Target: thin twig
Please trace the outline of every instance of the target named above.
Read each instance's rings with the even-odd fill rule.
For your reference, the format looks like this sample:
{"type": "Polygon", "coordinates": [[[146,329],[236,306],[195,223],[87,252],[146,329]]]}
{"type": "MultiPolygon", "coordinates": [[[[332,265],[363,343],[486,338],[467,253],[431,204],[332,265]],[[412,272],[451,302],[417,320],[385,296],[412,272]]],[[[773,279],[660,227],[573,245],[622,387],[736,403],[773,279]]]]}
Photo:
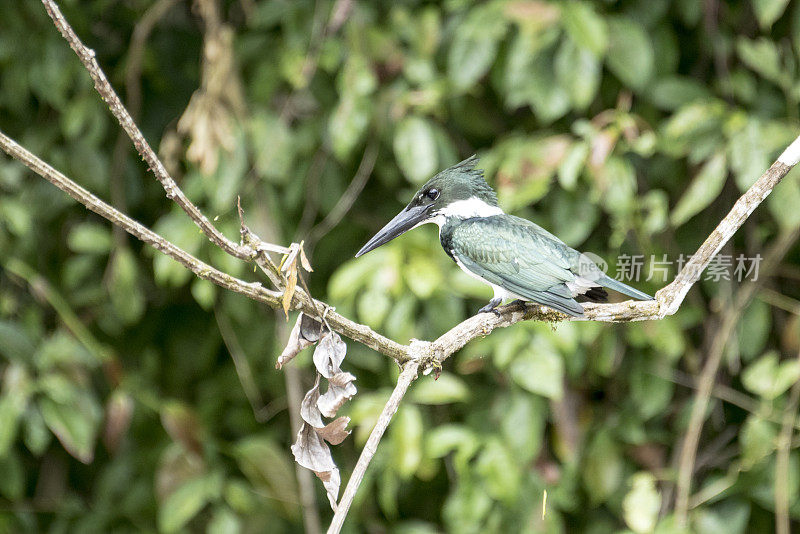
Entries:
{"type": "Polygon", "coordinates": [[[266,289],[259,283],[249,283],[236,278],[216,269],[195,257],[126,215],[115,209],[22,147],[0,131],[0,148],[23,163],[35,172],[46,179],[92,211],[121,227],[134,236],[174,259],[197,275],[201,279],[208,280],[224,288],[244,295],[274,307],[279,306],[281,297],[280,293],[266,289]]]}
{"type": "Polygon", "coordinates": [[[317,224],[310,230],[308,240],[313,245],[323,236],[336,226],[352,207],[355,201],[365,186],[375,166],[379,150],[378,136],[374,136],[368,144],[354,177],[336,204],[323,220],[317,224]]]}
{"type": "Polygon", "coordinates": [[[255,381],[247,358],[226,315],[222,313],[221,314],[215,306],[214,311],[214,316],[223,341],[231,357],[238,377],[243,390],[257,421],[263,423],[264,411],[264,402],[255,381]]]}
{"type": "Polygon", "coordinates": [[[675,508],[676,517],[680,525],[686,524],[690,502],[692,476],[694,472],[697,450],[708,406],[712,393],[716,375],[722,360],[726,344],[731,336],[738,321],[746,306],[800,235],[800,230],[795,229],[782,234],[770,248],[765,255],[758,279],[749,281],[736,295],[734,303],[725,310],[721,323],[711,343],[707,357],[698,382],[698,388],[694,398],[688,427],[680,449],[675,508]]]}
{"type": "Polygon", "coordinates": [[[378,445],[393,416],[397,411],[401,401],[412,382],[416,379],[420,365],[420,360],[410,360],[404,367],[398,378],[397,384],[381,413],[364,447],[336,509],[332,522],[328,530],[328,534],[339,534],[356,493],[364,477],[367,468],[377,450],[378,445]]]}
{"type": "Polygon", "coordinates": [[[77,55],[92,78],[96,90],[106,102],[110,110],[132,141],[134,145],[164,189],[168,198],[174,200],[188,215],[210,240],[230,255],[246,260],[250,259],[251,251],[229,240],[210,222],[177,185],[146,140],[131,116],[112,87],[96,60],[94,51],[86,47],[66,20],[54,0],[42,0],[46,10],[57,28],[77,55]]]}
{"type": "MultiPolygon", "coordinates": [[[[800,382],[795,382],[791,389],[789,399],[783,412],[783,419],[780,433],[778,438],[775,471],[775,500],[776,534],[790,534],[789,495],[789,479],[791,471],[789,459],[792,436],[796,423],[798,407],[800,400],[800,382]]],[[[797,358],[800,359],[800,353],[797,358]]]]}

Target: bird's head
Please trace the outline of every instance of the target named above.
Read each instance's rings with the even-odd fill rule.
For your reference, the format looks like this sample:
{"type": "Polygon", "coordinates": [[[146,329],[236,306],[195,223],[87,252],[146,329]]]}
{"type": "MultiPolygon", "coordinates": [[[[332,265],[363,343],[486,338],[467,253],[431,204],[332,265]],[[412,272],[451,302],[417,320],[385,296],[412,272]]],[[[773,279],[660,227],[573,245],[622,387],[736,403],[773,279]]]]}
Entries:
{"type": "Polygon", "coordinates": [[[459,218],[486,217],[503,213],[497,202],[496,194],[484,179],[482,170],[475,168],[479,159],[474,155],[459,163],[442,171],[429,180],[416,192],[407,206],[388,223],[359,250],[356,258],[388,242],[409,230],[426,223],[435,223],[441,227],[449,217],[459,218]]]}

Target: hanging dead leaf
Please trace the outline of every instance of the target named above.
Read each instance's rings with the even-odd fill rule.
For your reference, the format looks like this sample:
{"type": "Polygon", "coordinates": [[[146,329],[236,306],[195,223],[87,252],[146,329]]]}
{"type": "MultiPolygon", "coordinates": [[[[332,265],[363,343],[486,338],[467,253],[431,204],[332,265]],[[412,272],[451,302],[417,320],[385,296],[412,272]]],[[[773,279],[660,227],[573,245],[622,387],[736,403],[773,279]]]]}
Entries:
{"type": "Polygon", "coordinates": [[[281,369],[283,365],[289,362],[301,351],[319,340],[320,334],[323,329],[323,325],[317,320],[302,313],[301,312],[290,334],[286,346],[276,362],[276,368],[281,369]]]}
{"type": "Polygon", "coordinates": [[[321,334],[328,331],[327,327],[323,326],[321,322],[314,318],[304,314],[301,314],[302,320],[300,324],[301,331],[300,332],[303,338],[311,342],[315,342],[319,341],[321,334]]]}
{"type": "MultiPolygon", "coordinates": [[[[341,417],[326,425],[322,418],[322,413],[317,405],[321,399],[319,390],[320,376],[318,373],[317,378],[314,385],[306,394],[301,404],[300,410],[300,414],[305,423],[312,426],[326,441],[334,445],[341,443],[351,432],[345,430],[350,420],[348,417],[341,417]]],[[[347,400],[347,398],[341,401],[340,405],[347,400]]],[[[356,378],[351,376],[350,382],[356,378]]],[[[335,409],[333,414],[327,417],[335,416],[335,409]]]]}
{"type": "Polygon", "coordinates": [[[329,379],[336,374],[341,372],[340,366],[346,354],[346,345],[339,335],[334,332],[329,332],[322,337],[314,352],[313,359],[315,366],[320,374],[329,379]]]}
{"type": "Polygon", "coordinates": [[[342,416],[321,428],[316,429],[319,435],[326,441],[332,445],[337,445],[344,441],[350,434],[350,431],[346,430],[351,418],[342,416]]]}
{"type": "Polygon", "coordinates": [[[299,253],[301,265],[305,271],[309,272],[313,272],[311,265],[304,251],[303,244],[305,243],[301,241],[299,245],[299,253]]]}
{"type": "Polygon", "coordinates": [[[300,412],[301,418],[307,423],[316,428],[322,428],[324,423],[321,417],[321,413],[317,406],[317,402],[320,397],[319,387],[320,379],[320,375],[318,374],[314,385],[306,394],[302,402],[301,401],[300,412]]]}
{"type": "Polygon", "coordinates": [[[329,387],[325,394],[319,397],[316,404],[321,414],[327,417],[334,417],[339,408],[346,402],[354,397],[357,392],[356,386],[352,383],[356,378],[352,374],[345,372],[340,372],[329,379],[329,387]]]}
{"type": "Polygon", "coordinates": [[[291,261],[285,264],[283,269],[286,273],[286,285],[282,299],[282,306],[288,322],[288,311],[296,288],[298,272],[297,271],[297,256],[295,255],[291,261]]]}
{"type": "Polygon", "coordinates": [[[331,508],[335,514],[337,510],[337,503],[340,484],[340,475],[338,469],[334,469],[327,472],[315,472],[318,478],[322,481],[327,493],[331,508]]]}

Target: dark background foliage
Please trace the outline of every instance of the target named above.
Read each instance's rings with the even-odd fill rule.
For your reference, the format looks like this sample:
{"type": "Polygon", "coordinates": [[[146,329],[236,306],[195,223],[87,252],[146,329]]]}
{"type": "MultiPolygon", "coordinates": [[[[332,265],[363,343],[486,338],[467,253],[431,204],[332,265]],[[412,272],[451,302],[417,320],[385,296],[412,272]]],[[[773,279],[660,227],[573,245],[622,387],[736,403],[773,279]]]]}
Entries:
{"type": "MultiPolygon", "coordinates": [[[[314,296],[399,341],[434,338],[477,310],[489,295],[442,254],[433,228],[424,227],[356,261],[352,255],[431,174],[475,152],[507,211],[537,221],[571,245],[600,255],[613,267],[620,253],[676,259],[695,250],[736,199],[799,132],[800,5],[783,0],[468,1],[396,2],[307,0],[234,1],[65,0],[62,7],[184,189],[231,238],[238,234],[235,196],[241,195],[249,223],[263,238],[281,244],[303,239],[315,270],[308,280],[314,296]],[[344,215],[329,216],[362,164],[370,179],[344,215]]],[[[127,531],[288,532],[302,530],[284,374],[273,367],[290,330],[281,314],[219,290],[104,222],[7,157],[0,167],[0,531],[127,531]]],[[[347,520],[350,531],[422,533],[439,531],[680,532],[672,515],[678,456],[704,356],[741,283],[734,278],[699,282],[675,317],[637,325],[521,323],[472,343],[446,363],[441,379],[420,378],[392,423],[347,520]]],[[[797,440],[791,439],[790,470],[775,469],[781,422],[800,369],[798,250],[794,247],[745,310],[727,349],[701,439],[693,481],[691,531],[706,533],[764,532],[774,527],[777,483],[786,482],[791,517],[800,518],[797,440]]],[[[94,91],[90,79],[37,2],[4,2],[0,11],[0,128],[83,185],[196,255],[239,277],[258,279],[250,267],[214,249],[154,181],[94,91]]],[[[359,395],[342,410],[352,418],[353,436],[333,451],[345,481],[398,372],[394,362],[350,341],[344,368],[358,377],[359,395]]],[[[792,172],[723,251],[727,256],[763,254],[768,242],[800,225],[800,173],[792,172]]],[[[664,284],[646,265],[636,286],[652,293],[664,284]]],[[[309,353],[295,360],[305,387],[314,379],[309,353]]],[[[314,482],[323,525],[331,515],[320,484],[314,482]]]]}

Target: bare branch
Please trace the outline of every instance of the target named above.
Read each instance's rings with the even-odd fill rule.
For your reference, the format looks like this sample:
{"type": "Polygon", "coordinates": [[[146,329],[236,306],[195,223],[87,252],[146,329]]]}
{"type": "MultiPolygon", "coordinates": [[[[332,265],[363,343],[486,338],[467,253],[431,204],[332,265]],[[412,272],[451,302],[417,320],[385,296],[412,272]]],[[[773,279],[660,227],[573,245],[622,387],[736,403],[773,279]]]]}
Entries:
{"type": "Polygon", "coordinates": [[[691,480],[695,470],[695,463],[699,441],[713,389],[717,372],[721,363],[725,347],[733,332],[744,310],[763,283],[777,267],[783,257],[800,236],[800,228],[782,234],[766,253],[759,278],[748,282],[737,294],[735,301],[731,307],[725,309],[721,323],[711,343],[706,361],[698,381],[698,389],[694,398],[688,427],[680,451],[675,509],[678,522],[682,525],[686,524],[690,504],[691,480]]]}
{"type": "Polygon", "coordinates": [[[393,416],[397,411],[400,403],[412,382],[416,379],[420,364],[419,360],[415,359],[406,363],[398,378],[397,384],[381,413],[366,443],[358,460],[345,490],[339,502],[327,534],[339,534],[356,493],[364,477],[367,468],[377,450],[378,445],[393,416]]]}
{"type": "Polygon", "coordinates": [[[86,47],[66,20],[55,2],[51,0],[42,0],[46,10],[57,28],[73,50],[93,79],[95,88],[108,105],[110,110],[132,141],[136,149],[145,161],[166,192],[166,196],[176,202],[198,226],[209,239],[230,255],[249,261],[252,252],[244,247],[227,239],[202,213],[188,198],[177,185],[144,137],[96,61],[94,51],[86,47]]]}
{"type": "Polygon", "coordinates": [[[221,287],[244,295],[254,300],[265,303],[273,307],[279,306],[281,296],[279,292],[268,290],[259,283],[246,282],[220,271],[200,260],[131,218],[112,207],[22,147],[0,131],[0,148],[21,162],[92,211],[124,229],[130,234],[177,261],[200,278],[212,282],[221,287]]]}

